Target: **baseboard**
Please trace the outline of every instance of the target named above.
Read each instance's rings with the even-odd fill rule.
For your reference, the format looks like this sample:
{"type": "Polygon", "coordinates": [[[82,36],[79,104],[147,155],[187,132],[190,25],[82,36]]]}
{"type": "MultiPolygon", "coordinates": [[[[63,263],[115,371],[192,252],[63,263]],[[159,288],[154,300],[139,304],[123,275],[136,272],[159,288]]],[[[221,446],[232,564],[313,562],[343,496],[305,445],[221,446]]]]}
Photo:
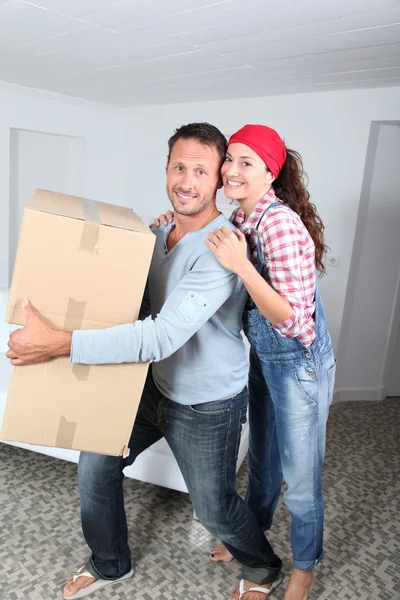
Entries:
{"type": "Polygon", "coordinates": [[[334,394],[333,403],[343,402],[350,401],[381,401],[386,397],[385,388],[381,386],[377,388],[351,389],[341,389],[335,390],[334,394]]]}

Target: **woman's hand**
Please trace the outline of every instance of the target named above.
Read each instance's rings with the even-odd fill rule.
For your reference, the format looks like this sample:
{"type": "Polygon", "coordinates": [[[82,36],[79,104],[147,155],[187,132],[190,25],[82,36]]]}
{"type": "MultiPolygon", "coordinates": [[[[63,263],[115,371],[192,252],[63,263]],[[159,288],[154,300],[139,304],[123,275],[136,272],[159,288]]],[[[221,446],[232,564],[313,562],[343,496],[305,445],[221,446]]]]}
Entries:
{"type": "Polygon", "coordinates": [[[154,226],[159,227],[161,223],[165,226],[166,226],[173,221],[174,217],[174,212],[169,210],[167,212],[154,219],[154,223],[149,226],[152,227],[154,226]]]}
{"type": "Polygon", "coordinates": [[[249,263],[247,256],[247,246],[246,239],[243,233],[238,228],[235,233],[225,226],[220,229],[213,230],[215,231],[209,234],[209,239],[204,242],[216,257],[222,266],[228,270],[233,272],[240,276],[240,274],[246,267],[249,263]]]}

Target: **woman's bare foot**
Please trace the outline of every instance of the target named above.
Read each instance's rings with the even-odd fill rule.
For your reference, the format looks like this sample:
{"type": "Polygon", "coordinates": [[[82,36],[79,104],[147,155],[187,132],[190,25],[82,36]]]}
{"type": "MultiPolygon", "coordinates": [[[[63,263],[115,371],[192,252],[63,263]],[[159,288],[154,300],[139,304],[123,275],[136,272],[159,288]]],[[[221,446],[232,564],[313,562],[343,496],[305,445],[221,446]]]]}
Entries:
{"type": "MultiPolygon", "coordinates": [[[[269,595],[262,592],[252,591],[246,591],[253,587],[264,588],[268,591],[271,587],[271,584],[256,584],[251,582],[247,580],[244,580],[244,592],[243,590],[244,595],[243,600],[266,600],[269,595]]],[[[240,596],[240,588],[239,586],[231,596],[230,600],[239,600],[240,596]]]]}
{"type": "Polygon", "coordinates": [[[85,567],[81,567],[78,572],[71,575],[68,579],[64,587],[63,593],[66,598],[75,594],[81,589],[86,588],[97,579],[93,577],[83,576],[76,578],[77,573],[82,573],[80,572],[86,571],[85,567]]]}
{"type": "Polygon", "coordinates": [[[225,562],[227,563],[233,561],[234,558],[224,545],[221,544],[216,547],[211,551],[210,556],[211,560],[217,562],[225,562]]]}
{"type": "Polygon", "coordinates": [[[284,600],[308,600],[310,594],[314,586],[315,580],[315,575],[314,571],[304,571],[297,569],[293,569],[284,596],[284,600]]]}

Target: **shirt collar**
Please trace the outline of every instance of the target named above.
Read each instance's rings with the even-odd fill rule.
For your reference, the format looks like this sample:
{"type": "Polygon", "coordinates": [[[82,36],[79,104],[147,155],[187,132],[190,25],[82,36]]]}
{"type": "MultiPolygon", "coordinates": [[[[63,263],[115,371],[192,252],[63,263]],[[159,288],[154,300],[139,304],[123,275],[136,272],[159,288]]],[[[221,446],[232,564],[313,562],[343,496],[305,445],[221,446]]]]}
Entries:
{"type": "Polygon", "coordinates": [[[248,218],[246,219],[243,209],[239,207],[236,213],[235,221],[243,233],[247,233],[255,229],[256,224],[257,225],[260,218],[265,209],[273,203],[279,201],[275,194],[273,187],[272,187],[258,203],[248,218]]]}

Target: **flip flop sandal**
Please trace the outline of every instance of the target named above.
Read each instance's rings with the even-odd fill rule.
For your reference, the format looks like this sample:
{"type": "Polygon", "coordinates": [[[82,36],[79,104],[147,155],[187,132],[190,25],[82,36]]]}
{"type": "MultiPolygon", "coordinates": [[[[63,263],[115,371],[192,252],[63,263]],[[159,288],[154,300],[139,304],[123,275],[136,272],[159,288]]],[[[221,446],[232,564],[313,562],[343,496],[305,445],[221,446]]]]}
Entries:
{"type": "Polygon", "coordinates": [[[257,592],[265,594],[267,596],[273,592],[276,588],[280,586],[283,581],[283,576],[279,576],[277,580],[272,583],[270,588],[267,588],[255,586],[247,589],[244,588],[244,579],[240,580],[239,587],[239,600],[242,600],[243,596],[247,593],[252,592],[257,592]]]}
{"type": "MultiPolygon", "coordinates": [[[[93,593],[106,586],[127,580],[133,577],[133,568],[128,573],[117,579],[109,580],[97,579],[91,584],[85,588],[81,589],[76,593],[71,596],[63,596],[65,600],[76,600],[87,596],[93,593]]],[[[80,577],[93,577],[83,566],[77,572],[73,574],[73,583],[80,577]]]]}

